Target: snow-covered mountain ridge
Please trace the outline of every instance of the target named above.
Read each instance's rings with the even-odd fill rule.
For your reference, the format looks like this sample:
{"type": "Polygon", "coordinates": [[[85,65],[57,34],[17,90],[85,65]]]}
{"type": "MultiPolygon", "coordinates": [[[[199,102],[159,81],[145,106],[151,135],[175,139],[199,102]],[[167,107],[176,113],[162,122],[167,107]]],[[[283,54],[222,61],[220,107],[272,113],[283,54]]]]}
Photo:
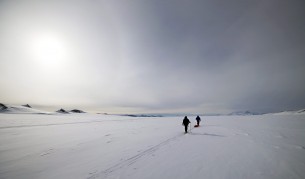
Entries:
{"type": "MultiPolygon", "coordinates": [[[[12,105],[0,103],[0,113],[27,114],[65,114],[82,113],[86,113],[85,111],[77,109],[67,110],[61,108],[58,110],[54,112],[50,112],[33,108],[33,107],[28,104],[24,105],[12,105]]],[[[296,114],[303,114],[305,113],[305,109],[300,109],[302,110],[290,111],[285,111],[273,113],[262,113],[247,111],[238,111],[227,114],[217,114],[215,113],[211,114],[207,113],[199,114],[199,116],[247,116],[256,115],[271,114],[275,115],[296,114]]],[[[111,114],[114,115],[122,116],[137,117],[170,117],[193,116],[197,116],[197,114],[189,114],[175,113],[177,114],[171,113],[150,113],[134,114],[130,113],[132,114],[111,114]]]]}
{"type": "Polygon", "coordinates": [[[21,114],[51,114],[51,113],[46,111],[35,109],[28,105],[29,104],[19,106],[13,105],[9,105],[0,103],[0,113],[4,113],[21,114]]]}
{"type": "Polygon", "coordinates": [[[37,109],[33,108],[28,104],[24,105],[11,105],[0,103],[0,113],[4,113],[21,114],[59,114],[57,113],[64,114],[81,113],[87,113],[83,111],[78,109],[68,110],[66,110],[62,108],[54,112],[50,112],[37,109]]]}

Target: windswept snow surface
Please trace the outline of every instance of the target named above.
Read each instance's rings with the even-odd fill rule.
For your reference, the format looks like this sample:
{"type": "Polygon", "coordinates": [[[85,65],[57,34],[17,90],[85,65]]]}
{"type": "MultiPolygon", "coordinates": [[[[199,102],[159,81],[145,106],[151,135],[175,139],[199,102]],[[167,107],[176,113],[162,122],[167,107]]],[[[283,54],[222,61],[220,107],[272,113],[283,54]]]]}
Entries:
{"type": "MultiPolygon", "coordinates": [[[[7,179],[108,179],[200,179],[204,178],[209,179],[301,179],[305,178],[305,115],[269,115],[247,116],[216,116],[202,117],[202,126],[198,128],[192,128],[190,133],[184,135],[181,117],[147,118],[90,114],[52,115],[18,114],[0,114],[0,179],[7,179]]],[[[193,126],[196,120],[190,117],[193,126]]]]}

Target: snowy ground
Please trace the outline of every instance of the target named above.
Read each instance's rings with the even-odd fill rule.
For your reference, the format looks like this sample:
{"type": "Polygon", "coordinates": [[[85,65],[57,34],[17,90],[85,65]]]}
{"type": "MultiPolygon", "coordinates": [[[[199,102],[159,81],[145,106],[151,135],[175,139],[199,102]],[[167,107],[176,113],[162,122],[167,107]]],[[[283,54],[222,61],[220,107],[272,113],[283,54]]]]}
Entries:
{"type": "MultiPolygon", "coordinates": [[[[193,128],[189,134],[183,134],[182,117],[150,118],[137,118],[117,116],[90,114],[49,115],[37,114],[0,114],[0,179],[9,179],[104,179],[108,178],[127,179],[224,179],[305,179],[305,114],[291,115],[228,116],[202,117],[203,125],[198,128],[193,128]]],[[[190,117],[193,126],[195,122],[194,117],[190,117]]]]}

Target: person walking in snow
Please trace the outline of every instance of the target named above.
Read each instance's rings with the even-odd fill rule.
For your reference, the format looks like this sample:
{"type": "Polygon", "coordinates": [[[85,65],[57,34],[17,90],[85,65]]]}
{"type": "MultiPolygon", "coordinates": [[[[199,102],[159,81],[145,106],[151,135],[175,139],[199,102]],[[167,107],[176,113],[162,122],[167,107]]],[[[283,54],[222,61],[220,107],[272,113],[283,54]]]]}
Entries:
{"type": "Polygon", "coordinates": [[[198,127],[199,125],[199,124],[201,120],[202,119],[198,116],[196,117],[197,125],[198,127]]]}
{"type": "Polygon", "coordinates": [[[184,125],[185,129],[185,133],[189,132],[188,131],[188,127],[189,123],[191,123],[187,117],[186,115],[183,120],[182,125],[184,125]]]}

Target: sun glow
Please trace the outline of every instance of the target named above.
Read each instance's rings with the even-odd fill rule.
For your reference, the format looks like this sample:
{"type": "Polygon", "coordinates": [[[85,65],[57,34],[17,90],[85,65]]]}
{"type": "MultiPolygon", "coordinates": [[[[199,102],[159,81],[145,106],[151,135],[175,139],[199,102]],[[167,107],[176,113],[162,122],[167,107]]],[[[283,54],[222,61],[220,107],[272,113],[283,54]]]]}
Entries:
{"type": "Polygon", "coordinates": [[[30,42],[28,51],[31,59],[35,60],[35,61],[40,63],[42,65],[49,67],[54,67],[63,65],[67,60],[68,56],[68,50],[64,40],[60,36],[53,34],[48,33],[44,34],[36,35],[28,41],[30,41],[30,42]]]}

